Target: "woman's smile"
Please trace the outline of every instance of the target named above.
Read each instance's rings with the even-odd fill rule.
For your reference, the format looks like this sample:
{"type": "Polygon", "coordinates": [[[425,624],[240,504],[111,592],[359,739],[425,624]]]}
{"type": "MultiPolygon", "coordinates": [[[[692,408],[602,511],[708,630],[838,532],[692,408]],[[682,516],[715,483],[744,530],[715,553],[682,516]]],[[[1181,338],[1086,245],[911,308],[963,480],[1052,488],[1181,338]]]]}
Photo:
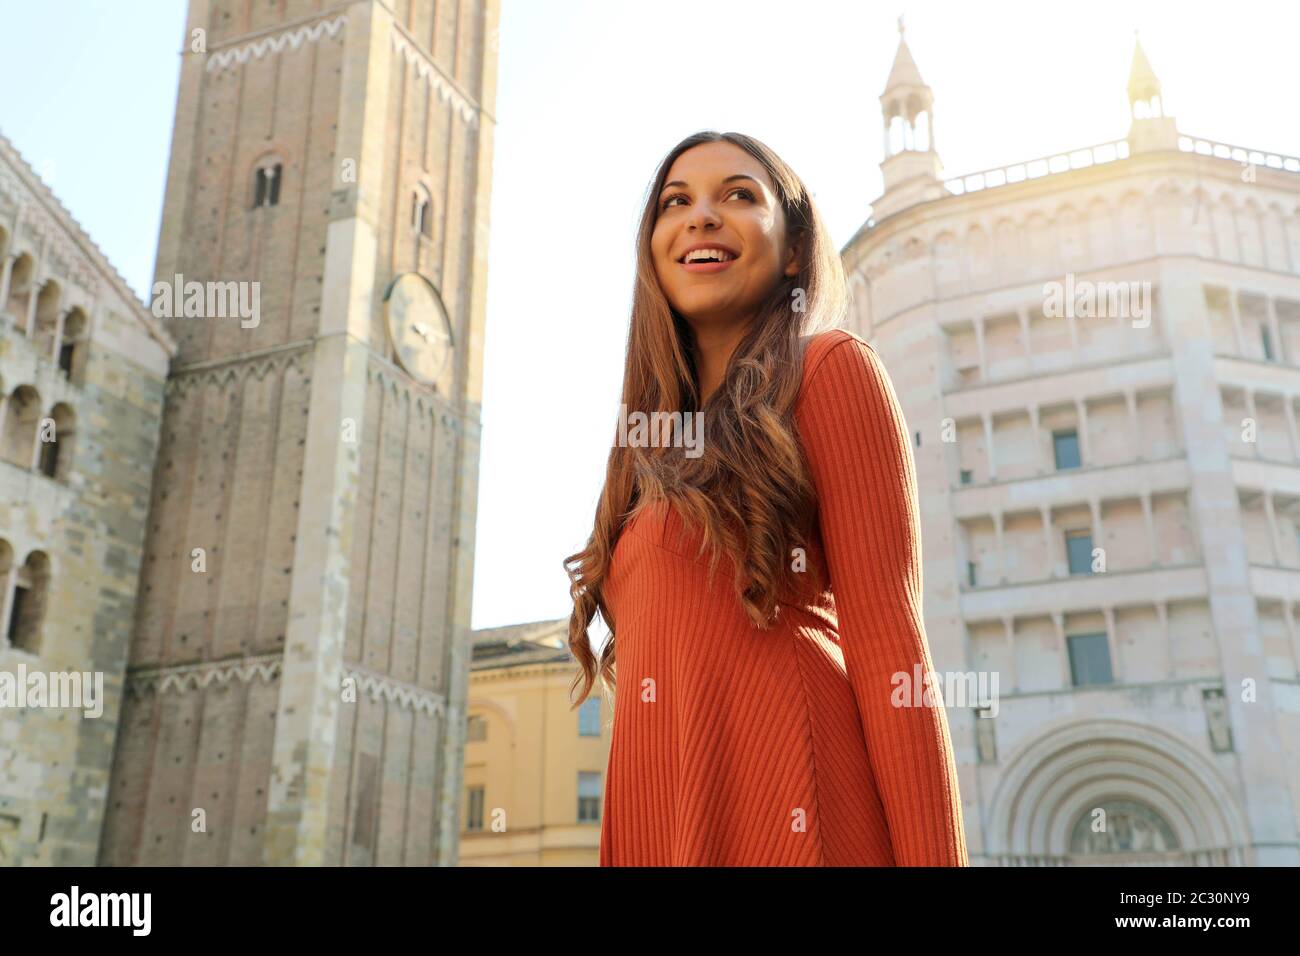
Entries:
{"type": "Polygon", "coordinates": [[[710,274],[726,270],[740,255],[729,247],[721,244],[693,243],[678,260],[687,272],[710,274]]]}

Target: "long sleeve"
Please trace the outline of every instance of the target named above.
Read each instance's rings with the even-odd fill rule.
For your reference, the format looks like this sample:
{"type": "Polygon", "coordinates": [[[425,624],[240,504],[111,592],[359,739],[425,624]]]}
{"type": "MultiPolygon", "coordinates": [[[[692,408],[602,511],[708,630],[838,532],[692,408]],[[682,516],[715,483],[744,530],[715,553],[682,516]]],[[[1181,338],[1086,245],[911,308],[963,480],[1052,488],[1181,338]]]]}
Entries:
{"type": "Polygon", "coordinates": [[[886,815],[897,865],[915,866],[969,866],[958,784],[946,715],[942,705],[911,706],[917,665],[922,675],[934,672],[923,623],[922,559],[915,468],[907,427],[893,387],[878,355],[868,343],[846,332],[831,345],[806,380],[796,415],[819,501],[821,534],[838,615],[841,648],[862,721],[869,757],[886,815]],[[906,675],[908,706],[894,706],[898,674],[906,675]]]}

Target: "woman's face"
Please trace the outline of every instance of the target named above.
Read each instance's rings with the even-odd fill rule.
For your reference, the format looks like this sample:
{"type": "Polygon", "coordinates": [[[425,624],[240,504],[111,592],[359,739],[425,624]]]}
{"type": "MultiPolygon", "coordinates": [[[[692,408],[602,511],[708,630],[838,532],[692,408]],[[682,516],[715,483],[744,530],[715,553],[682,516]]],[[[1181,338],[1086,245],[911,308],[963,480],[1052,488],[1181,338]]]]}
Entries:
{"type": "Polygon", "coordinates": [[[783,276],[794,276],[799,269],[795,250],[786,250],[786,222],[767,172],[750,153],[728,141],[700,144],[681,153],[671,166],[658,199],[659,209],[651,239],[651,251],[659,283],[671,305],[695,327],[748,322],[783,276]],[[685,256],[696,247],[711,248],[723,254],[724,262],[692,262],[685,256]]]}

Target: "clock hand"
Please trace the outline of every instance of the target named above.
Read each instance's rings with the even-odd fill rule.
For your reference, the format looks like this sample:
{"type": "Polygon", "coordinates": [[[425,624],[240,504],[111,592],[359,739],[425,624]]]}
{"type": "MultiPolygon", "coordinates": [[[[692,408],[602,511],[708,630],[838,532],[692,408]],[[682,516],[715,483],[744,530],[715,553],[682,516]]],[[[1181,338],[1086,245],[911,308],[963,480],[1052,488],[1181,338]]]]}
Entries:
{"type": "Polygon", "coordinates": [[[423,321],[415,321],[411,327],[427,344],[433,345],[433,336],[436,334],[439,340],[446,340],[446,335],[439,330],[435,330],[423,321]]]}

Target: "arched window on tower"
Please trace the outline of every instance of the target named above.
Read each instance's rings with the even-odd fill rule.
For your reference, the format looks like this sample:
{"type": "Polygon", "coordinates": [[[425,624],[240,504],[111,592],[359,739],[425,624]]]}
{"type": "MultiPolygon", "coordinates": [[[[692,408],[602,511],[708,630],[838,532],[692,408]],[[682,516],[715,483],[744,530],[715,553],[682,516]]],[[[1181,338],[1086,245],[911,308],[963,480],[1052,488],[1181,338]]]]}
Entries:
{"type": "Polygon", "coordinates": [[[267,156],[258,162],[254,175],[254,189],[253,208],[278,205],[281,186],[283,164],[276,156],[267,156]]]}
{"type": "Polygon", "coordinates": [[[925,152],[931,149],[930,125],[930,112],[922,110],[916,117],[914,121],[914,148],[918,151],[925,152]]]}
{"type": "Polygon", "coordinates": [[[20,385],[5,399],[2,416],[4,426],[0,432],[0,459],[25,470],[32,469],[35,446],[41,413],[40,395],[35,388],[29,385],[20,385]]]}
{"type": "Polygon", "coordinates": [[[58,366],[69,381],[80,384],[82,376],[83,343],[88,324],[85,312],[79,307],[73,306],[64,317],[56,358],[58,366]]]}
{"type": "Polygon", "coordinates": [[[24,253],[17,257],[10,268],[9,283],[6,301],[0,304],[20,332],[25,333],[28,302],[32,291],[34,268],[34,260],[30,254],[24,253]]]}
{"type": "Polygon", "coordinates": [[[51,358],[58,327],[60,301],[62,297],[62,289],[56,280],[48,280],[41,286],[37,296],[32,337],[38,353],[51,358]]]}
{"type": "Polygon", "coordinates": [[[896,114],[890,118],[888,128],[888,137],[889,155],[896,155],[906,150],[907,146],[906,120],[900,115],[896,114]]]}
{"type": "Polygon", "coordinates": [[[33,654],[39,654],[41,646],[41,632],[47,602],[50,566],[47,554],[34,550],[13,577],[13,586],[9,601],[9,618],[6,629],[6,634],[10,647],[33,654]]]}
{"type": "Polygon", "coordinates": [[[414,232],[426,238],[432,238],[432,223],[433,213],[431,193],[423,184],[418,184],[415,189],[413,196],[412,215],[412,228],[414,232]]]}
{"type": "Polygon", "coordinates": [[[71,407],[64,403],[59,403],[52,409],[49,417],[52,427],[48,431],[48,441],[42,437],[39,461],[40,470],[45,476],[66,483],[71,459],[72,441],[75,429],[75,416],[71,407]]]}

